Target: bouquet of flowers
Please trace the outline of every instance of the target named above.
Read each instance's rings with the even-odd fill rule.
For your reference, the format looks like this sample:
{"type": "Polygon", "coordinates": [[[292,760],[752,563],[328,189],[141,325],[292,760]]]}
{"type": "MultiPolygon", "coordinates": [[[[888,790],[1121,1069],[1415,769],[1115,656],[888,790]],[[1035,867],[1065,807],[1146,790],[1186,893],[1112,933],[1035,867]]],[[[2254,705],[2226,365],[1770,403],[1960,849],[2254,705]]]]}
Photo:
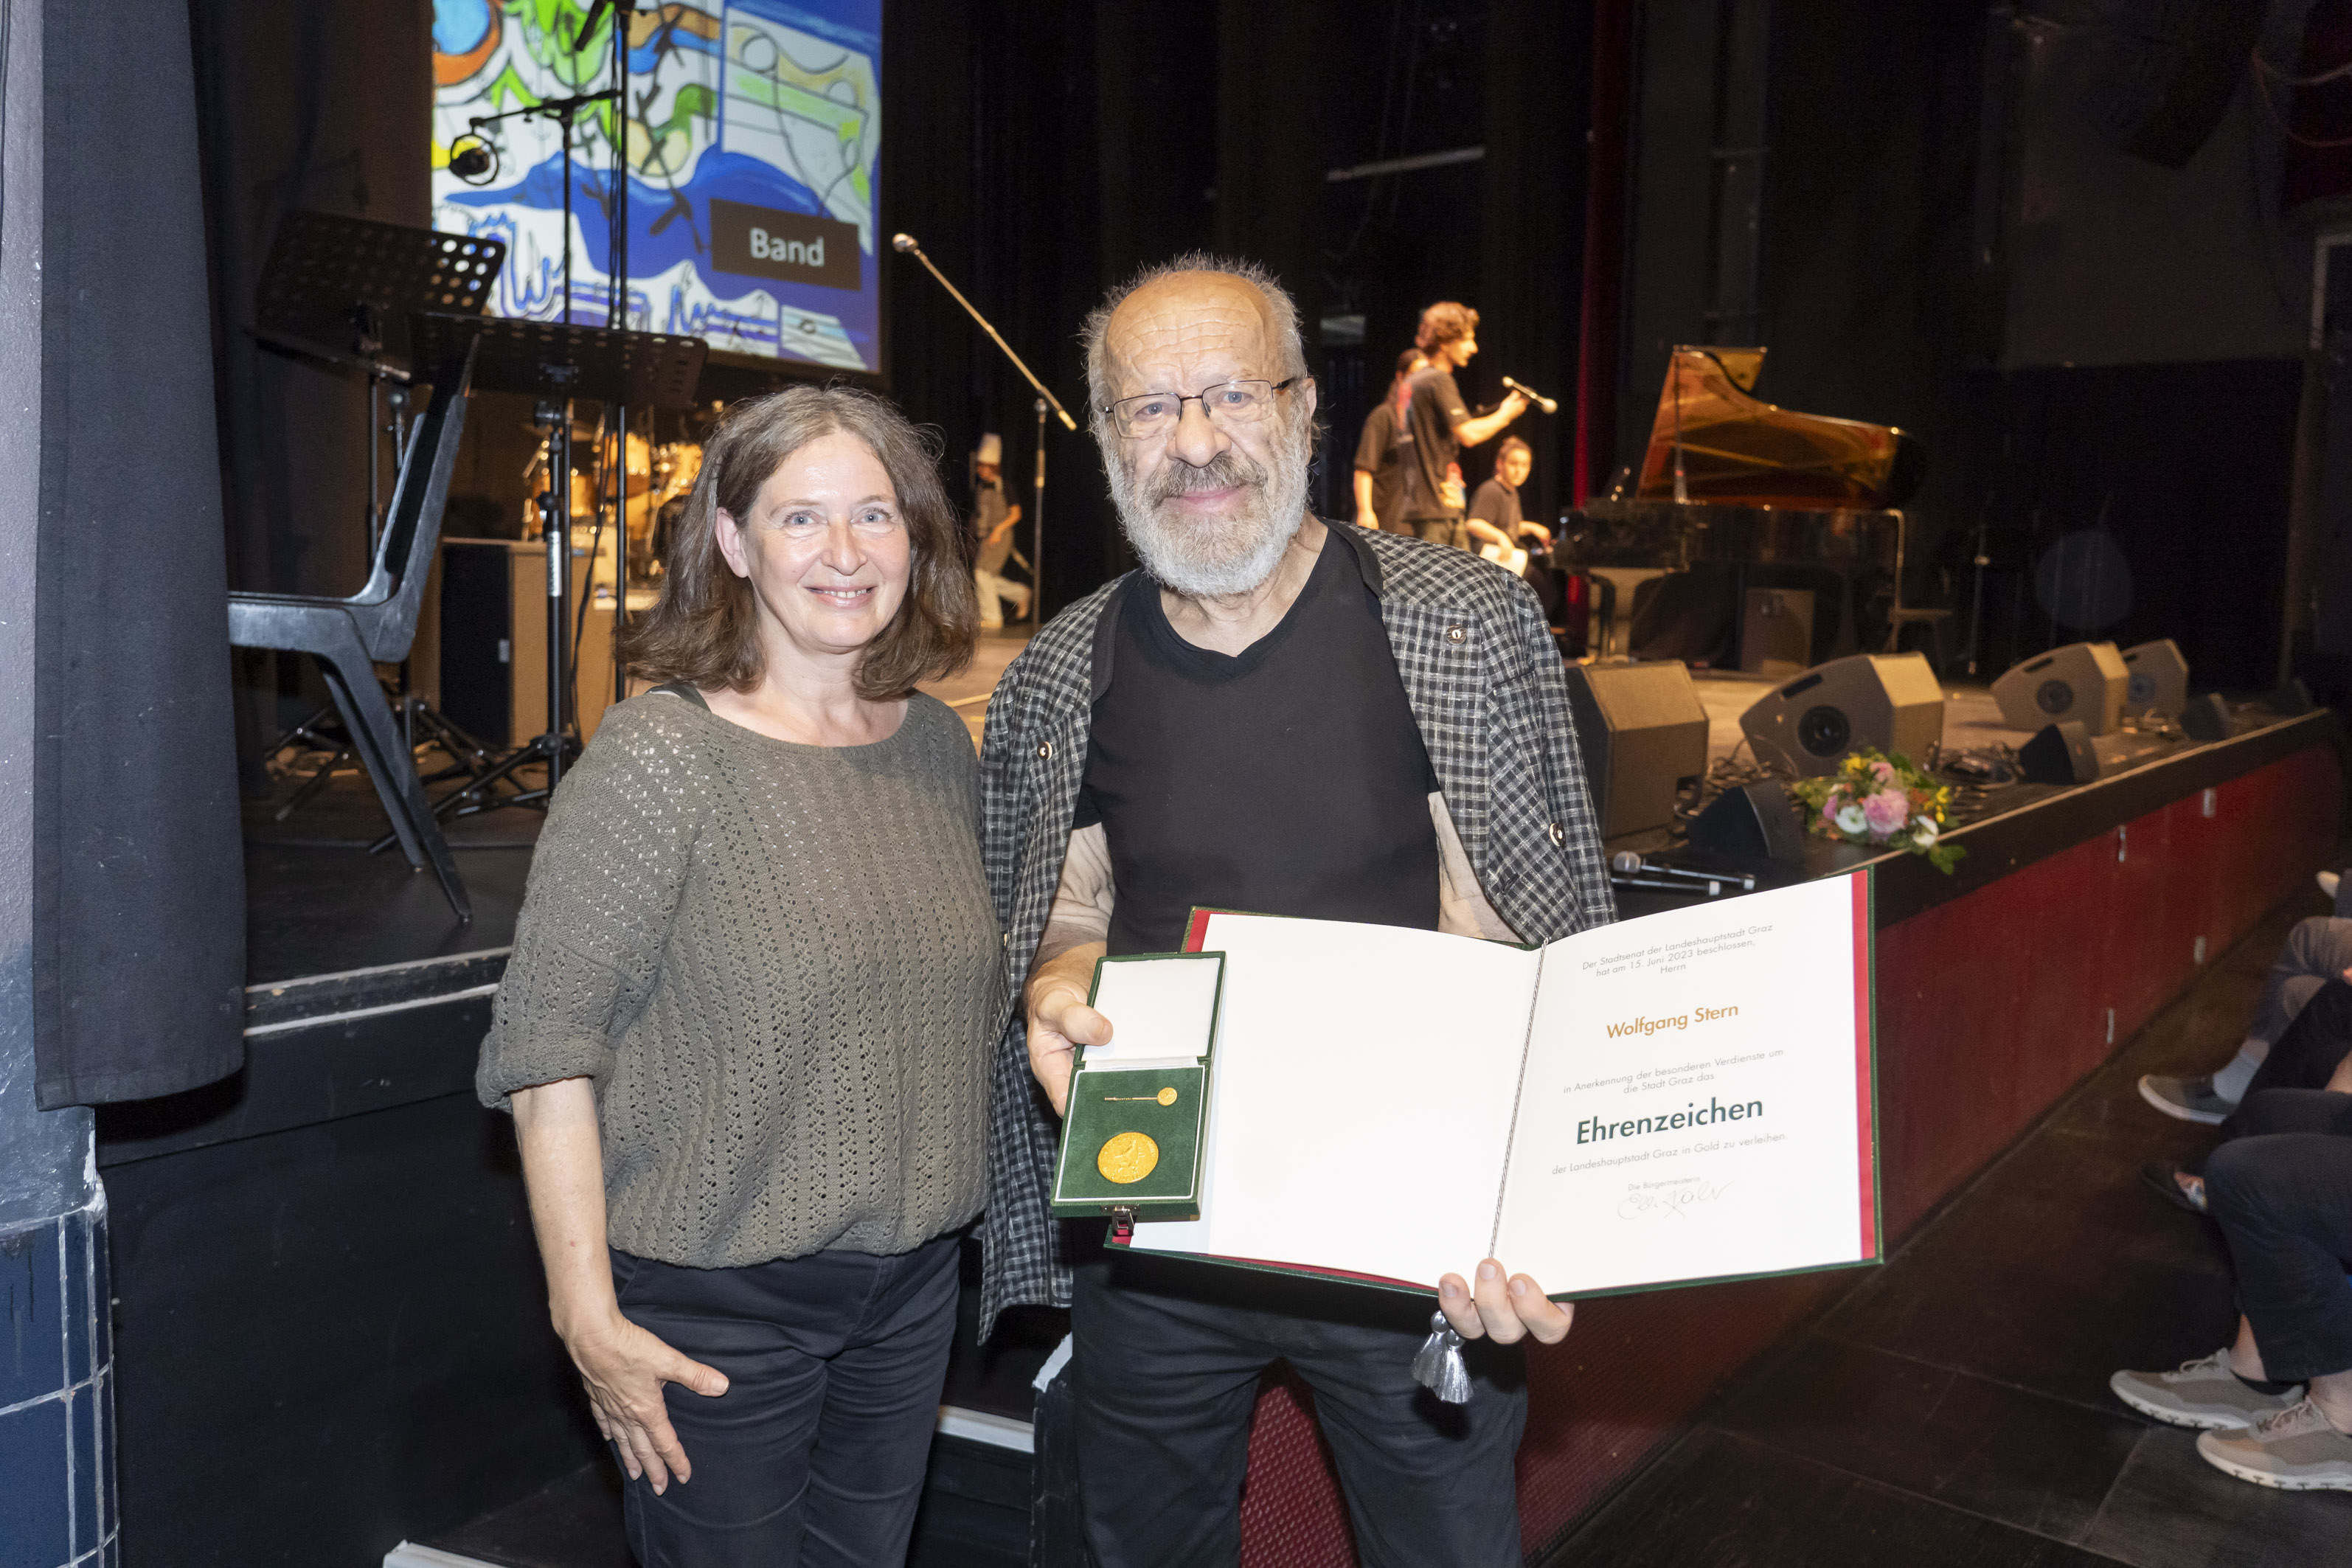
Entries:
{"type": "Polygon", "coordinates": [[[1898,847],[1923,856],[1948,876],[1967,850],[1939,841],[1948,822],[1951,789],[1915,767],[1906,757],[1864,747],[1846,756],[1835,774],[1796,781],[1789,786],[1790,795],[1807,808],[1807,829],[1815,836],[1874,847],[1898,847]]]}

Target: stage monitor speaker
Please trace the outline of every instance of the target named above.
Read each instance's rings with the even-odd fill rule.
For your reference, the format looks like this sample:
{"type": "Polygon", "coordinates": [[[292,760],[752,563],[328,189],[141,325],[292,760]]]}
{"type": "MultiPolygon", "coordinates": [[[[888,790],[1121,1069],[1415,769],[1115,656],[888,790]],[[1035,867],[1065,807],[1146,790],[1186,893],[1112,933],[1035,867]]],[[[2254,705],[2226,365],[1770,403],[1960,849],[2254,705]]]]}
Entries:
{"type": "Polygon", "coordinates": [[[2079,721],[2095,735],[2115,732],[2118,726],[2129,682],[2129,670],[2113,643],[2069,644],[2013,667],[1993,682],[1991,689],[2007,727],[2036,731],[2057,721],[2079,721]]]}
{"type": "Polygon", "coordinates": [[[2166,718],[2178,719],[2188,705],[2188,666],[2175,643],[2169,638],[2150,641],[2122,650],[2121,657],[2127,671],[2126,711],[2135,715],[2153,711],[2166,718]]]}
{"type": "Polygon", "coordinates": [[[2206,693],[2187,704],[2179,717],[2183,731],[2189,739],[2202,743],[2231,739],[2234,729],[2231,706],[2219,693],[2206,693]]]}
{"type": "Polygon", "coordinates": [[[1726,790],[1692,822],[1686,837],[1691,847],[1740,861],[1768,859],[1790,865],[1802,863],[1804,833],[1798,808],[1777,781],[1764,781],[1726,790]]]}
{"type": "Polygon", "coordinates": [[[2076,784],[2095,781],[2102,767],[2090,732],[2085,725],[2076,721],[2061,721],[2045,726],[2021,748],[2018,754],[2027,783],[2076,784]]]}
{"type": "Polygon", "coordinates": [[[1759,763],[1813,777],[1833,772],[1845,753],[1864,746],[1897,752],[1923,765],[1931,748],[1942,740],[1944,696],[1932,667],[1921,654],[1855,655],[1824,663],[1773,690],[1744,712],[1740,725],[1759,763]]]}
{"type": "Polygon", "coordinates": [[[1678,790],[1707,771],[1708,721],[1686,666],[1677,662],[1567,667],[1568,693],[1585,770],[1604,839],[1671,824],[1678,790]]]}

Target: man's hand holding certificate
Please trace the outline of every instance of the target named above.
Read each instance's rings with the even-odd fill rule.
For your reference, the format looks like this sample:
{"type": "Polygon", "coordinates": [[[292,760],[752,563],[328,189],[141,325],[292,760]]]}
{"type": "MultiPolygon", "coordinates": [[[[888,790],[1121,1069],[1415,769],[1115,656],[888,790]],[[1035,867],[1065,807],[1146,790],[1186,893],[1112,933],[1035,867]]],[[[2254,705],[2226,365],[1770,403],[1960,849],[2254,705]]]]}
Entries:
{"type": "MultiPolygon", "coordinates": [[[[1166,993],[1145,978],[1152,958],[1103,962],[1101,943],[1074,949],[1044,968],[1032,985],[1027,1036],[1033,1070],[1067,1127],[1075,1063],[1089,1050],[1104,1068],[1171,1056],[1164,1037],[1190,1032],[1202,1043],[1216,1026],[1213,1015],[1185,1017],[1181,1007],[1170,1008],[1166,993]],[[1148,1034],[1152,1041],[1126,1055],[1130,1040],[1117,1037],[1118,1026],[1107,1009],[1115,1009],[1131,1022],[1130,1037],[1148,1034]],[[1085,978],[1091,970],[1113,982],[1106,990],[1098,978],[1091,995],[1105,1007],[1091,1005],[1085,978]],[[1117,1061],[1107,1060],[1116,1040],[1123,1054],[1117,1061]],[[1120,1004],[1130,995],[1138,1005],[1134,1012],[1120,1004]]],[[[1456,1332],[1465,1339],[1491,1338],[1507,1344],[1531,1336],[1544,1344],[1560,1342],[1570,1329],[1573,1309],[1550,1300],[1538,1280],[1488,1256],[1472,1266],[1465,1254],[1463,1272],[1444,1272],[1435,1281],[1440,1308],[1456,1332]]],[[[1433,1146],[1431,1181],[1444,1181],[1448,1155],[1433,1146]]],[[[1286,924],[1328,930],[1358,930],[1328,922],[1295,921],[1286,924]]],[[[1071,1165],[1070,1130],[1066,1131],[1063,1166],[1071,1165]]],[[[1092,1150],[1077,1150],[1079,1173],[1092,1150]]]]}
{"type": "Polygon", "coordinates": [[[1193,1220],[1138,1219],[1131,1247],[1432,1291],[1463,1335],[1558,1340],[1568,1315],[1547,1300],[1871,1262],[1879,1255],[1873,1112],[1869,887],[1861,873],[1599,928],[1532,950],[1402,928],[1201,911],[1187,947],[1223,958],[1214,1006],[1171,1006],[1151,966],[1200,961],[1140,957],[1104,964],[1090,1004],[1071,987],[1040,987],[1032,1039],[1084,1047],[1083,1070],[1111,1066],[1120,1029],[1184,1039],[1209,1067],[1193,1220]]]}

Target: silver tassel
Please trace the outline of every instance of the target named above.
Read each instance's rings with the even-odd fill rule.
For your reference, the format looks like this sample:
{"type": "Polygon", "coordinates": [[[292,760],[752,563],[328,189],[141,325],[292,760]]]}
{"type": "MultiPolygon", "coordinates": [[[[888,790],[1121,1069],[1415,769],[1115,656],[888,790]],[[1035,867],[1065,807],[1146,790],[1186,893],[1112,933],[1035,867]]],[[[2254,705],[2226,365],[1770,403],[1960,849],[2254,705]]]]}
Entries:
{"type": "Polygon", "coordinates": [[[1470,1383],[1462,1350],[1464,1341],[1442,1311],[1432,1313],[1432,1331],[1414,1358],[1412,1369],[1415,1380],[1445,1404],[1466,1405],[1471,1395],[1470,1383]]]}

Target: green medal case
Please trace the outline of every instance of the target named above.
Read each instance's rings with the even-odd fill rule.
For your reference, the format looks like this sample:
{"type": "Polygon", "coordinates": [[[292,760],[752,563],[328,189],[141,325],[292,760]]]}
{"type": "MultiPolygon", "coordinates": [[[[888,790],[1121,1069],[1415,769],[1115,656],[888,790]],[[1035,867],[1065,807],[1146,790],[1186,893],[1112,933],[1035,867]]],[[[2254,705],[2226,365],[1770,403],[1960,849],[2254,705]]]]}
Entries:
{"type": "Polygon", "coordinates": [[[1112,1019],[1115,1034],[1109,1046],[1082,1048],[1066,1104],[1051,1207],[1055,1217],[1110,1216],[1124,1219],[1192,1219],[1200,1214],[1202,1142],[1223,963],[1222,952],[1126,955],[1098,962],[1088,1001],[1112,1019]]]}

